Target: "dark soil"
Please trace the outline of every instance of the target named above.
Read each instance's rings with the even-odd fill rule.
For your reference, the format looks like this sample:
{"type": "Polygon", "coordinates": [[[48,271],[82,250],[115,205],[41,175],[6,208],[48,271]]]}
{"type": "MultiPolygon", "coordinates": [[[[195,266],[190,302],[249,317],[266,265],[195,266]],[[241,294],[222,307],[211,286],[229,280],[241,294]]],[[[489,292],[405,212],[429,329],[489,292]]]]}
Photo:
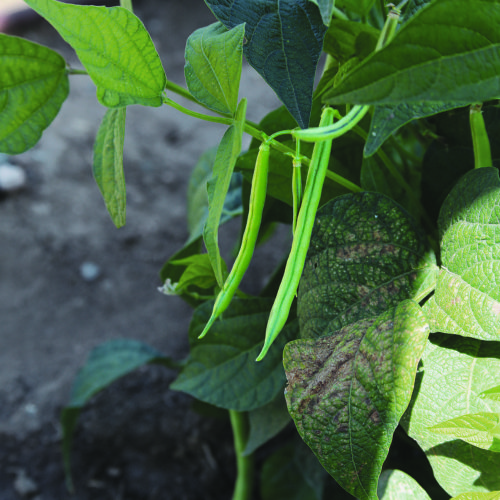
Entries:
{"type": "MultiPolygon", "coordinates": [[[[104,109],[96,101],[94,84],[85,76],[71,77],[71,92],[59,115],[34,149],[14,157],[0,156],[0,161],[21,166],[29,176],[26,189],[2,198],[0,206],[0,499],[75,500],[230,499],[234,478],[234,461],[229,421],[201,416],[191,409],[192,399],[168,388],[176,373],[157,366],[144,368],[124,378],[96,397],[82,413],[75,435],[72,459],[76,495],[70,497],[65,485],[60,445],[59,413],[68,400],[72,381],[92,348],[111,338],[134,338],[150,344],[175,360],[187,355],[187,331],[192,309],[179,299],[158,294],[160,266],[187,240],[185,195],[188,177],[200,154],[219,142],[225,128],[188,118],[174,110],[133,107],[128,109],[125,156],[128,197],[127,225],[118,231],[111,223],[91,174],[92,146],[104,109]],[[90,279],[83,271],[90,263],[98,273],[90,279]]],[[[216,21],[202,0],[135,0],[136,12],[152,35],[169,79],[183,85],[184,42],[193,30],[216,21]]],[[[240,95],[249,97],[248,119],[258,121],[279,103],[273,93],[250,67],[244,66],[240,95]]],[[[75,55],[50,26],[40,20],[17,28],[16,34],[58,50],[74,67],[81,67],[75,55]]],[[[251,278],[260,286],[267,276],[256,273],[251,278]]]]}

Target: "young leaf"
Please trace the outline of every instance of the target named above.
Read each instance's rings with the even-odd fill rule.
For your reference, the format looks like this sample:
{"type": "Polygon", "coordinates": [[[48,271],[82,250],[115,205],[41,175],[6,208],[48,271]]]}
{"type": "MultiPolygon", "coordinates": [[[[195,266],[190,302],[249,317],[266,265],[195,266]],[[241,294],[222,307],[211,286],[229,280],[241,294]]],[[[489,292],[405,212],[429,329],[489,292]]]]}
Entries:
{"type": "Polygon", "coordinates": [[[463,493],[457,496],[452,498],[451,500],[500,500],[500,491],[493,491],[495,492],[483,493],[475,492],[471,492],[463,493]]]}
{"type": "Polygon", "coordinates": [[[282,393],[279,393],[274,400],[264,406],[251,411],[248,413],[250,429],[248,440],[243,455],[249,455],[261,446],[274,437],[290,423],[291,419],[287,409],[285,400],[282,393]]]}
{"type": "Polygon", "coordinates": [[[196,309],[189,330],[191,352],[187,363],[177,379],[171,384],[172,389],[185,392],[205,402],[224,408],[239,411],[249,411],[265,405],[272,401],[283,389],[285,378],[281,361],[283,345],[297,336],[298,325],[296,321],[286,326],[283,336],[262,363],[255,363],[255,359],[263,345],[265,329],[272,301],[267,299],[254,299],[250,300],[234,300],[224,314],[224,319],[215,321],[209,335],[202,340],[197,340],[212,313],[213,301],[206,302],[196,309]]]}
{"type": "Polygon", "coordinates": [[[339,86],[324,95],[324,102],[335,104],[347,103],[364,104],[390,104],[432,102],[459,102],[466,104],[497,98],[499,85],[500,32],[497,28],[500,21],[500,3],[489,0],[476,0],[473,9],[469,0],[440,0],[421,10],[399,30],[392,41],[385,47],[368,58],[348,75],[339,86]]]}
{"type": "Polygon", "coordinates": [[[185,56],[186,61],[185,70],[186,83],[190,92],[197,100],[216,112],[232,114],[236,112],[240,79],[242,66],[243,44],[245,29],[243,24],[235,27],[229,31],[220,23],[215,23],[211,25],[197,30],[191,34],[187,41],[185,56]]]}
{"type": "Polygon", "coordinates": [[[316,338],[338,330],[361,319],[375,317],[406,299],[422,300],[433,288],[437,271],[434,254],[430,251],[426,238],[408,213],[388,197],[378,193],[365,192],[342,196],[330,202],[318,211],[303,275],[300,284],[298,298],[298,312],[301,336],[305,338],[316,338]]]}
{"type": "Polygon", "coordinates": [[[431,500],[431,499],[424,489],[410,476],[399,470],[385,470],[380,477],[377,490],[380,500],[431,500]]]}
{"type": "Polygon", "coordinates": [[[331,21],[332,13],[335,2],[335,0],[308,0],[317,5],[320,11],[323,22],[328,27],[331,21]]]}
{"type": "Polygon", "coordinates": [[[395,105],[380,105],[375,107],[364,151],[364,156],[369,157],[374,154],[387,139],[402,126],[415,119],[419,119],[462,106],[463,104],[451,102],[436,102],[430,103],[423,102],[419,103],[403,103],[395,105]]]}
{"type": "Polygon", "coordinates": [[[427,321],[419,306],[414,301],[404,301],[397,307],[384,313],[375,319],[364,319],[334,332],[330,330],[323,332],[327,335],[318,339],[297,340],[286,345],[284,352],[284,364],[289,384],[285,393],[289,410],[301,436],[314,452],[321,463],[340,485],[355,497],[362,500],[376,500],[378,479],[396,427],[411,398],[418,361],[424,349],[428,333],[427,321]]]}
{"type": "Polygon", "coordinates": [[[242,139],[247,103],[246,99],[242,99],[239,105],[234,122],[225,133],[220,143],[215,157],[212,177],[208,184],[208,195],[209,211],[208,216],[203,233],[204,242],[213,267],[218,284],[222,288],[224,284],[225,275],[223,269],[223,264],[218,244],[218,229],[235,164],[241,149],[242,139]]]}
{"type": "Polygon", "coordinates": [[[53,25],[59,33],[74,49],[97,87],[97,99],[105,106],[113,108],[136,104],[151,106],[162,106],[161,95],[166,85],[166,77],[160,60],[149,34],[140,20],[130,10],[120,7],[112,8],[66,4],[53,0],[26,0],[26,3],[53,25]]]}
{"type": "Polygon", "coordinates": [[[439,273],[434,296],[426,303],[425,310],[430,322],[431,331],[450,333],[487,340],[500,340],[500,291],[498,284],[500,277],[500,247],[497,234],[500,228],[500,214],[497,207],[500,193],[500,180],[497,168],[481,168],[469,172],[463,176],[446,199],[442,207],[438,222],[441,238],[441,250],[442,266],[439,273]]]}
{"type": "Polygon", "coordinates": [[[126,107],[116,109],[108,109],[99,128],[94,146],[93,171],[94,177],[104,199],[108,212],[117,228],[121,227],[125,224],[126,216],[126,188],[123,167],[123,153],[125,129],[126,107]]]}
{"type": "Polygon", "coordinates": [[[500,452],[500,414],[481,412],[482,413],[469,414],[460,416],[435,425],[429,428],[432,432],[457,438],[480,448],[496,452],[500,452]]]}
{"type": "Polygon", "coordinates": [[[416,440],[428,457],[437,481],[451,495],[457,495],[465,491],[490,491],[500,489],[500,454],[480,449],[463,441],[434,433],[429,428],[443,421],[469,413],[490,412],[500,412],[500,404],[479,397],[480,393],[489,388],[497,382],[500,371],[500,342],[486,342],[453,335],[437,334],[431,336],[422,359],[422,369],[417,376],[416,389],[409,407],[402,420],[402,424],[410,436],[416,440]]]}
{"type": "Polygon", "coordinates": [[[154,363],[162,364],[170,368],[178,368],[178,364],[165,357],[162,353],[148,345],[134,340],[118,339],[101,344],[92,351],[88,357],[86,363],[79,371],[73,383],[69,404],[62,410],[61,419],[63,434],[62,441],[64,465],[67,481],[71,489],[70,455],[73,433],[82,407],[97,393],[108,386],[113,382],[143,365],[154,363]]]}
{"type": "Polygon", "coordinates": [[[261,492],[262,500],[321,500],[324,486],[325,473],[310,450],[303,443],[300,442],[283,447],[266,460],[262,468],[261,485],[261,492]]]}
{"type": "Polygon", "coordinates": [[[169,261],[171,264],[177,266],[186,266],[175,288],[176,293],[182,293],[188,290],[190,287],[195,286],[204,289],[212,288],[217,284],[208,254],[196,254],[182,259],[169,261]]]}
{"type": "Polygon", "coordinates": [[[481,393],[480,396],[483,398],[488,398],[494,401],[499,401],[500,403],[500,386],[496,386],[481,393]]]}
{"type": "Polygon", "coordinates": [[[20,38],[6,35],[0,33],[0,58],[1,62],[0,83],[0,151],[12,155],[21,153],[33,147],[39,140],[43,132],[50,124],[58,113],[69,92],[69,86],[65,60],[59,54],[48,48],[20,38]]]}
{"type": "Polygon", "coordinates": [[[292,2],[281,2],[277,0],[248,2],[247,0],[204,0],[216,17],[229,29],[244,23],[247,42],[244,46],[244,53],[249,63],[264,79],[276,93],[301,127],[308,127],[311,110],[314,80],[318,61],[322,51],[323,39],[326,29],[317,6],[308,0],[296,0],[292,2]]]}

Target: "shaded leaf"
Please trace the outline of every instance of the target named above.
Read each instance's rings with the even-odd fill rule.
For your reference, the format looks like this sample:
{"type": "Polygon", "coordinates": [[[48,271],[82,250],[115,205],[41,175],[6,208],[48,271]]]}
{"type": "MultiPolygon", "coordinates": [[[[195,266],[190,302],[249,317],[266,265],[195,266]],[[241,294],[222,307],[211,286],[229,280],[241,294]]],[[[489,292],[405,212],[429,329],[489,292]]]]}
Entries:
{"type": "Polygon", "coordinates": [[[126,107],[116,109],[108,109],[99,128],[94,146],[93,169],[93,175],[104,199],[108,212],[117,228],[122,227],[126,220],[126,188],[123,167],[123,153],[125,129],[126,107]]]}
{"type": "Polygon", "coordinates": [[[327,336],[316,339],[299,340],[287,344],[284,351],[284,364],[289,384],[285,393],[289,410],[301,436],[314,452],[322,464],[341,486],[358,499],[377,499],[377,487],[378,479],[397,425],[410,400],[418,362],[425,346],[428,333],[427,321],[419,306],[412,301],[404,301],[394,309],[381,314],[378,318],[361,320],[327,336]]]}
{"type": "Polygon", "coordinates": [[[496,452],[500,452],[500,414],[496,413],[488,413],[483,412],[479,413],[463,415],[437,424],[428,429],[433,432],[457,438],[480,448],[496,452]]]}
{"type": "Polygon", "coordinates": [[[209,211],[203,232],[203,237],[207,250],[219,287],[222,288],[224,283],[225,278],[222,260],[218,244],[218,230],[226,198],[229,188],[235,164],[241,150],[242,139],[247,103],[245,98],[239,104],[234,123],[226,131],[218,147],[214,162],[212,177],[208,184],[208,197],[209,211]]]}
{"type": "Polygon", "coordinates": [[[479,397],[480,393],[491,387],[497,381],[500,370],[500,342],[487,342],[453,335],[437,334],[431,336],[422,359],[422,367],[417,376],[416,388],[409,407],[402,420],[402,425],[411,437],[416,440],[427,456],[439,484],[451,495],[457,495],[465,491],[490,491],[500,489],[500,454],[480,449],[463,441],[434,433],[429,428],[443,421],[469,413],[488,412],[500,412],[500,404],[479,397]]]}
{"type": "Polygon", "coordinates": [[[433,0],[409,0],[405,10],[402,22],[405,23],[411,19],[419,10],[429,5],[433,0]]]}
{"type": "Polygon", "coordinates": [[[283,334],[263,362],[255,364],[255,359],[262,348],[267,320],[272,304],[272,300],[264,299],[239,300],[233,299],[223,318],[214,322],[209,335],[200,340],[197,339],[211,315],[214,301],[206,302],[196,309],[189,330],[191,350],[187,364],[171,386],[172,389],[185,392],[201,400],[223,408],[239,411],[248,411],[264,406],[273,400],[283,389],[285,377],[281,360],[283,347],[286,342],[297,336],[297,322],[291,322],[285,328],[283,334]]]}
{"type": "Polygon", "coordinates": [[[327,204],[318,211],[298,296],[298,314],[300,322],[301,337],[314,338],[329,334],[361,319],[375,317],[406,299],[421,300],[432,290],[437,270],[434,254],[430,251],[426,238],[409,214],[392,200],[381,194],[365,192],[342,196],[327,204]]]}
{"type": "Polygon", "coordinates": [[[179,364],[174,362],[149,345],[134,340],[124,339],[119,339],[106,342],[93,349],[89,355],[85,364],[79,371],[73,383],[69,404],[62,410],[61,421],[63,433],[62,441],[64,465],[67,481],[71,489],[70,453],[73,435],[81,409],[93,396],[113,382],[142,366],[151,363],[162,364],[170,368],[178,368],[179,364]]]}
{"type": "Polygon", "coordinates": [[[376,106],[373,115],[368,136],[364,151],[365,158],[373,155],[387,139],[401,127],[413,120],[422,118],[462,106],[464,104],[449,102],[437,102],[429,103],[424,102],[420,103],[402,103],[395,105],[384,105],[376,106]]]}
{"type": "Polygon", "coordinates": [[[195,31],[188,37],[185,54],[186,63],[185,68],[185,77],[188,88],[192,95],[200,102],[216,112],[234,114],[237,107],[239,86],[242,66],[243,42],[245,31],[244,25],[237,26],[229,31],[220,23],[215,23],[195,31]]]}
{"type": "Polygon", "coordinates": [[[292,2],[281,2],[277,0],[257,0],[250,2],[243,0],[204,0],[215,16],[228,30],[245,22],[245,35],[247,42],[244,46],[244,54],[249,63],[264,79],[276,93],[301,127],[308,127],[311,110],[314,80],[318,61],[322,51],[323,38],[326,31],[317,5],[307,0],[296,0],[292,2]]]}
{"type": "Polygon", "coordinates": [[[397,32],[393,40],[385,47],[368,58],[349,74],[339,86],[326,93],[324,97],[325,102],[336,104],[346,103],[365,104],[390,104],[432,102],[453,102],[465,104],[480,102],[498,97],[499,79],[500,33],[497,28],[500,21],[500,3],[489,0],[476,0],[472,9],[469,0],[440,0],[421,10],[397,32]]]}
{"type": "Polygon", "coordinates": [[[0,151],[12,155],[21,153],[33,147],[39,140],[43,132],[50,124],[58,113],[69,92],[69,85],[65,61],[59,54],[48,48],[26,40],[0,33],[0,58],[1,62],[0,83],[0,151]]]}
{"type": "Polygon", "coordinates": [[[317,5],[320,11],[323,22],[325,26],[329,25],[331,20],[333,8],[336,0],[308,0],[317,5]]]}
{"type": "Polygon", "coordinates": [[[262,500],[321,500],[324,485],[325,471],[318,463],[315,457],[303,443],[299,442],[285,446],[272,455],[263,463],[261,478],[261,492],[262,500]]]}
{"type": "Polygon", "coordinates": [[[446,199],[442,207],[438,223],[441,236],[441,250],[442,266],[439,273],[434,296],[426,303],[425,310],[430,322],[431,330],[488,340],[500,339],[500,291],[498,284],[500,277],[500,212],[499,208],[500,180],[497,168],[481,168],[469,172],[463,176],[446,199]]]}
{"type": "Polygon", "coordinates": [[[500,386],[496,386],[483,392],[480,396],[484,398],[488,398],[494,401],[499,401],[500,403],[500,386]]]}
{"type": "Polygon", "coordinates": [[[161,95],[166,85],[166,77],[159,57],[149,34],[140,20],[130,10],[120,7],[110,7],[84,6],[61,3],[54,0],[26,0],[26,3],[53,25],[66,42],[72,46],[97,87],[97,99],[105,106],[113,108],[136,104],[151,106],[162,106],[161,95]]]}
{"type": "Polygon", "coordinates": [[[366,15],[373,5],[375,0],[336,0],[336,5],[337,7],[346,9],[360,16],[366,15]]]}
{"type": "Polygon", "coordinates": [[[281,431],[290,423],[291,418],[288,412],[283,394],[279,393],[273,401],[260,408],[250,411],[248,415],[250,428],[248,440],[243,455],[249,455],[261,446],[277,435],[281,431]]]}
{"type": "Polygon", "coordinates": [[[424,489],[410,476],[399,470],[386,470],[382,472],[379,480],[378,489],[378,495],[381,500],[431,500],[431,499],[424,489]]]}

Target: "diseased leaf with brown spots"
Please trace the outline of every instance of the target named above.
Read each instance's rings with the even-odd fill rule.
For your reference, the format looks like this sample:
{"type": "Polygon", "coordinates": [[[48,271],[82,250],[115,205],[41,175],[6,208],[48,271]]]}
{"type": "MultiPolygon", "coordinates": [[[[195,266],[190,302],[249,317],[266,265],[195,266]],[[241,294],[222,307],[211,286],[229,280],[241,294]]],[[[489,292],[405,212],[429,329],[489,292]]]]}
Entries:
{"type": "Polygon", "coordinates": [[[329,336],[316,339],[301,339],[287,344],[284,351],[284,364],[288,382],[286,398],[289,411],[303,440],[309,445],[327,471],[332,475],[341,486],[358,499],[367,500],[377,499],[377,485],[379,476],[391,442],[393,433],[411,398],[417,366],[424,349],[429,330],[425,316],[417,303],[407,300],[374,319],[363,319],[329,336]]]}
{"type": "Polygon", "coordinates": [[[419,301],[432,291],[438,270],[434,255],[428,246],[426,238],[410,215],[399,205],[391,199],[379,193],[364,192],[341,196],[323,206],[318,212],[298,295],[298,310],[301,338],[316,338],[327,335],[361,319],[375,317],[406,299],[419,301]]]}
{"type": "Polygon", "coordinates": [[[434,296],[426,303],[425,310],[428,315],[432,331],[455,334],[485,340],[500,340],[500,239],[500,182],[497,168],[482,168],[471,171],[462,177],[443,203],[438,222],[441,238],[441,254],[443,266],[440,271],[434,296]]]}

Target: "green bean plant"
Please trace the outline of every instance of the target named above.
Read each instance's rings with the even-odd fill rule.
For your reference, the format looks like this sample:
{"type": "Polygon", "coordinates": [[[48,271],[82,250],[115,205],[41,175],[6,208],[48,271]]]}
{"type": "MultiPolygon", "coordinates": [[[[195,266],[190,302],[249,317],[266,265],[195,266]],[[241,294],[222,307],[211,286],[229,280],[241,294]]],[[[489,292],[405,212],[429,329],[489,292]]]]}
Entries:
{"type": "Polygon", "coordinates": [[[237,475],[233,499],[318,500],[325,498],[392,499],[500,499],[500,182],[498,170],[500,137],[500,0],[404,0],[398,5],[372,0],[205,0],[216,22],[191,34],[186,43],[185,88],[168,80],[150,36],[127,0],[115,7],[78,6],[53,0],[24,0],[50,23],[76,51],[84,68],[74,68],[52,50],[20,38],[0,34],[0,150],[13,155],[31,148],[56,116],[68,93],[69,77],[86,73],[96,85],[98,101],[108,108],[95,139],[93,173],[115,226],[125,224],[125,184],[123,174],[124,127],[128,105],[169,107],[195,118],[228,126],[218,147],[205,153],[193,170],[188,195],[189,240],[161,268],[162,292],[186,299],[195,308],[189,331],[190,355],[177,362],[139,341],[113,341],[95,349],[75,379],[71,401],[62,413],[64,458],[68,473],[71,438],[80,410],[90,397],[119,377],[146,363],[161,363],[180,370],[171,388],[228,411],[234,435],[237,475]],[[239,289],[255,250],[279,225],[290,225],[292,247],[267,284],[255,297],[239,289]],[[238,96],[243,55],[283,102],[258,124],[246,120],[247,98],[238,96]],[[235,263],[228,267],[219,250],[219,227],[237,214],[243,218],[235,263]],[[257,484],[254,454],[293,420],[297,433],[286,433],[261,455],[257,484]],[[242,135],[253,138],[248,150],[242,151],[242,135]],[[175,97],[187,98],[193,106],[183,107],[175,97]],[[251,488],[260,483],[260,496],[251,488]]]}

